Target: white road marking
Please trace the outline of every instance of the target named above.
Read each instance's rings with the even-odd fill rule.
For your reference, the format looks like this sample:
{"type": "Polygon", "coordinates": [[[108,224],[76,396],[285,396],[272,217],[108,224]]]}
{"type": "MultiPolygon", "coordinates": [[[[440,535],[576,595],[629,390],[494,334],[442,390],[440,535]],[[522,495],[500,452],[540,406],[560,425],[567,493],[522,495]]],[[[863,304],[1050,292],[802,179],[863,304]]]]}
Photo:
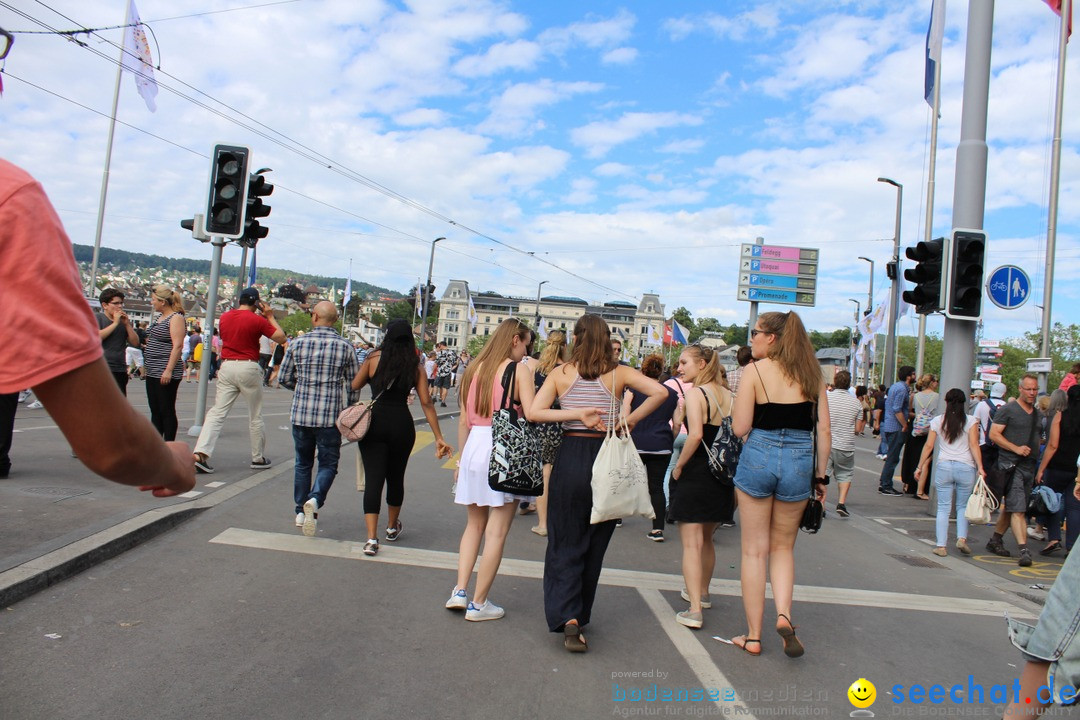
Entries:
{"type": "MultiPolygon", "coordinates": [[[[653,613],[661,627],[697,677],[702,688],[733,688],[732,684],[716,665],[709,654],[690,630],[676,623],[673,617],[672,608],[659,591],[639,588],[638,591],[645,603],[653,613]]],[[[732,702],[713,701],[723,714],[730,714],[721,710],[725,705],[732,704],[740,709],[732,714],[747,718],[756,718],[740,698],[732,702]]],[[[698,633],[703,638],[709,638],[707,634],[698,633]]]]}
{"type": "Polygon", "coordinates": [[[889,526],[891,523],[886,520],[882,518],[872,518],[874,521],[879,523],[883,525],[889,526]]]}
{"type": "MultiPolygon", "coordinates": [[[[391,548],[384,545],[378,557],[363,556],[361,542],[305,537],[291,533],[277,533],[236,528],[229,528],[209,541],[218,544],[372,562],[457,571],[457,553],[395,546],[391,548]]],[[[1004,601],[974,599],[833,587],[796,585],[794,595],[796,601],[880,608],[890,610],[909,610],[1000,617],[1005,612],[1015,616],[1034,617],[1030,612],[1004,601]]],[[[599,582],[611,586],[678,592],[683,586],[683,577],[679,575],[609,568],[604,568],[599,582]]],[[[502,575],[539,579],[543,578],[543,562],[505,558],[499,568],[502,575]]],[[[741,598],[740,581],[714,579],[710,586],[710,593],[741,598]]]]}
{"type": "Polygon", "coordinates": [[[177,497],[190,498],[198,497],[204,493],[201,491],[192,490],[187,492],[177,495],[177,497]]]}
{"type": "Polygon", "coordinates": [[[213,482],[205,483],[205,487],[210,488],[217,488],[225,485],[226,483],[222,481],[217,481],[213,482]]]}

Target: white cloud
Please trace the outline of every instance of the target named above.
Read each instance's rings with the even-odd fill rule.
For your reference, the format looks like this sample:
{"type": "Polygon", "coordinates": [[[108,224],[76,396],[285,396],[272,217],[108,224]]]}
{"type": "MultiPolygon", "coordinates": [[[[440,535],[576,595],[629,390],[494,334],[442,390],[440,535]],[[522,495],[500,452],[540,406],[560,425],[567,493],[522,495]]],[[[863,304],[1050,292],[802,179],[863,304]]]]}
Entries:
{"type": "Polygon", "coordinates": [[[697,153],[705,144],[705,140],[698,138],[693,139],[675,140],[660,147],[659,151],[664,153],[679,154],[692,154],[697,153]]]}
{"type": "Polygon", "coordinates": [[[777,9],[771,6],[763,6],[736,16],[730,17],[716,13],[707,13],[696,16],[692,15],[669,19],[663,22],[662,27],[673,41],[682,40],[696,32],[707,32],[721,39],[742,41],[750,37],[769,37],[778,29],[780,22],[777,9]]]}
{"type": "Polygon", "coordinates": [[[602,56],[601,61],[606,64],[628,64],[636,60],[638,53],[637,49],[629,47],[620,47],[607,52],[602,56]]]}
{"type": "Polygon", "coordinates": [[[534,42],[523,40],[518,40],[508,43],[499,43],[490,47],[483,54],[465,57],[457,62],[454,67],[455,73],[468,77],[475,77],[493,75],[504,70],[528,70],[534,68],[542,56],[542,48],[534,42]]]}
{"type": "Polygon", "coordinates": [[[442,125],[446,123],[448,119],[447,114],[442,110],[427,108],[417,108],[417,109],[402,113],[394,117],[394,121],[399,125],[409,127],[428,125],[442,125]]]}
{"type": "Polygon", "coordinates": [[[571,181],[571,192],[562,197],[562,201],[569,205],[578,205],[589,204],[597,200],[597,196],[594,191],[597,185],[596,181],[588,178],[579,178],[571,181]]]}
{"type": "Polygon", "coordinates": [[[565,27],[553,28],[540,33],[538,41],[555,54],[563,54],[576,45],[580,45],[593,49],[599,49],[618,46],[628,40],[636,21],[635,15],[624,9],[620,9],[614,17],[605,19],[591,19],[571,24],[565,27]]]}
{"type": "Polygon", "coordinates": [[[611,162],[607,162],[595,167],[593,171],[597,176],[606,177],[614,177],[628,175],[633,171],[629,166],[621,163],[611,162]]]}
{"type": "Polygon", "coordinates": [[[513,85],[492,101],[490,115],[477,127],[480,132],[511,136],[526,134],[529,130],[541,128],[536,118],[540,109],[566,100],[576,95],[598,92],[604,88],[601,84],[588,82],[563,83],[545,79],[535,83],[521,83],[513,85]]]}
{"type": "Polygon", "coordinates": [[[599,121],[574,129],[570,135],[575,145],[585,147],[587,156],[593,158],[603,156],[615,146],[628,142],[661,129],[683,126],[693,126],[701,124],[701,118],[693,115],[673,112],[663,112],[653,113],[634,112],[623,114],[619,119],[612,121],[599,121]]]}

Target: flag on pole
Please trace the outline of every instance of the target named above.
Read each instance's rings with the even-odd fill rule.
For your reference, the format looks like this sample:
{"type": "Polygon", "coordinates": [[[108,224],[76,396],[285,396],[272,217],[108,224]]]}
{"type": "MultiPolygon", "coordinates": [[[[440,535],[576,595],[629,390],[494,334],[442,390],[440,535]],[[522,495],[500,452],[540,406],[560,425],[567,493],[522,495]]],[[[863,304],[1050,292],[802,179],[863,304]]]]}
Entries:
{"type": "Polygon", "coordinates": [[[660,345],[662,342],[662,334],[650,323],[646,328],[646,332],[648,340],[648,344],[655,345],[660,345]]]}
{"type": "Polygon", "coordinates": [[[351,299],[351,270],[350,275],[347,279],[342,303],[343,315],[344,313],[344,309],[351,299]]]}
{"type": "MultiPolygon", "coordinates": [[[[1061,16],[1062,0],[1044,0],[1057,15],[1061,16]]],[[[1072,3],[1070,3],[1069,10],[1068,26],[1067,37],[1071,37],[1072,3]]]]}
{"type": "Polygon", "coordinates": [[[418,282],[416,286],[415,299],[414,303],[415,305],[415,310],[417,317],[422,317],[423,312],[422,307],[422,301],[420,280],[418,278],[418,282]]]}
{"type": "Polygon", "coordinates": [[[252,257],[247,286],[253,288],[256,282],[257,269],[256,256],[257,248],[252,248],[252,257]]]}
{"type": "Polygon", "coordinates": [[[128,15],[128,25],[125,29],[122,58],[122,68],[133,74],[138,92],[145,102],[149,111],[156,111],[155,99],[158,89],[153,72],[152,60],[146,36],[133,0],[129,0],[128,15]]]}
{"type": "Polygon", "coordinates": [[[680,325],[677,321],[673,319],[672,324],[672,342],[681,344],[688,345],[688,337],[689,333],[688,329],[680,325]]]}
{"type": "Polygon", "coordinates": [[[542,340],[546,341],[548,336],[547,324],[545,318],[540,318],[538,325],[536,329],[537,336],[542,340]]]}
{"type": "Polygon", "coordinates": [[[945,0],[932,0],[930,24],[928,28],[926,43],[926,54],[924,92],[924,96],[927,103],[933,106],[934,85],[937,65],[941,59],[941,55],[943,39],[945,12],[945,0]]]}
{"type": "Polygon", "coordinates": [[[468,299],[468,320],[470,324],[470,329],[475,330],[478,323],[478,315],[473,304],[471,293],[468,299]]]}
{"type": "Polygon", "coordinates": [[[673,345],[672,329],[671,325],[665,321],[663,328],[663,332],[662,341],[664,345],[673,345]]]}

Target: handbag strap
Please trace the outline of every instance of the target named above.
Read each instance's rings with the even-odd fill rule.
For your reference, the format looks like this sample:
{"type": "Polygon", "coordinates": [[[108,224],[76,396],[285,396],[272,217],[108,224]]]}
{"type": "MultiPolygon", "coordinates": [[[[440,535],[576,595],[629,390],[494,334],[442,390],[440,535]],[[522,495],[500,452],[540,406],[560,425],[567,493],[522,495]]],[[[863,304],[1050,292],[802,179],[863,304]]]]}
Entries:
{"type": "Polygon", "coordinates": [[[508,409],[512,405],[516,379],[516,372],[515,363],[511,360],[504,371],[501,383],[504,393],[499,409],[508,409]]]}
{"type": "Polygon", "coordinates": [[[812,470],[810,480],[811,497],[814,497],[814,489],[816,474],[818,442],[817,438],[818,420],[818,400],[814,399],[812,406],[812,464],[812,470]]]}

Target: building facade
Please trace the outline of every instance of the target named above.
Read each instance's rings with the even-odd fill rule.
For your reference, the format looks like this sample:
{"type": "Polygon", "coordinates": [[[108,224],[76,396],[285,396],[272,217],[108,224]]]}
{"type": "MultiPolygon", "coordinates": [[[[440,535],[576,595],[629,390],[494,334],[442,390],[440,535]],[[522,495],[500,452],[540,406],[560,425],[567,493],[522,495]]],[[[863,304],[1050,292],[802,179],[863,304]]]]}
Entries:
{"type": "Polygon", "coordinates": [[[624,347],[639,357],[646,354],[650,345],[649,334],[650,326],[662,334],[664,319],[664,307],[657,294],[645,293],[638,304],[624,301],[614,301],[595,306],[580,298],[560,296],[544,296],[539,299],[505,296],[491,292],[478,293],[471,291],[465,280],[450,280],[440,299],[440,310],[437,328],[438,339],[446,341],[450,348],[464,349],[471,337],[491,335],[503,320],[516,316],[545,335],[552,330],[571,331],[578,318],[587,313],[597,314],[605,319],[612,331],[612,337],[622,339],[624,347]],[[477,320],[475,328],[471,327],[469,316],[469,301],[471,297],[477,320]]]}

